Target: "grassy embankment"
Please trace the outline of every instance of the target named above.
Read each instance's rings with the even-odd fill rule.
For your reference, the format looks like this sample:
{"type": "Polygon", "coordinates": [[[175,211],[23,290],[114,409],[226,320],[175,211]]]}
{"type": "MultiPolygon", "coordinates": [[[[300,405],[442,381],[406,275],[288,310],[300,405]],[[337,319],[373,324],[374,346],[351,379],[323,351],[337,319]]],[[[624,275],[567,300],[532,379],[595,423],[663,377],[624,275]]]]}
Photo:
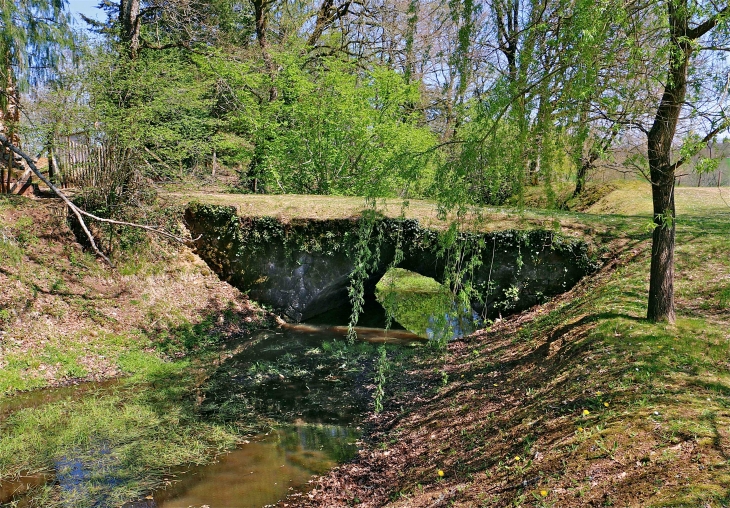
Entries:
{"type": "MultiPolygon", "coordinates": [[[[641,217],[491,210],[485,229],[549,227],[591,238],[599,250],[603,241],[612,243],[605,253],[621,251],[621,260],[564,298],[449,347],[443,354],[408,359],[417,369],[390,369],[391,409],[380,422],[395,428],[379,435],[380,447],[366,452],[358,465],[346,467],[326,478],[314,501],[327,506],[359,500],[378,506],[389,501],[402,506],[428,506],[438,499],[464,505],[508,505],[583,506],[589,503],[627,505],[720,503],[727,495],[726,432],[730,402],[730,382],[727,377],[729,280],[728,209],[710,188],[686,201],[679,192],[678,289],[679,320],[676,326],[654,325],[643,321],[648,268],[648,189],[623,189],[628,201],[618,206],[618,193],[596,203],[595,210],[645,214],[641,217]]],[[[0,473],[5,480],[23,470],[46,469],[67,454],[111,462],[102,469],[132,487],[112,494],[122,500],[161,482],[168,465],[204,460],[236,439],[236,432],[199,419],[190,392],[203,374],[188,351],[209,332],[224,334],[251,315],[246,306],[226,309],[228,286],[219,282],[191,254],[161,256],[154,262],[131,259],[115,276],[76,248],[47,210],[41,215],[25,200],[0,202],[3,259],[0,286],[14,289],[2,293],[2,392],[54,385],[78,378],[96,379],[132,373],[132,383],[77,403],[64,398],[1,417],[0,473]],[[140,474],[147,463],[156,464],[157,476],[140,474]]],[[[200,196],[239,205],[243,213],[291,216],[355,216],[363,201],[355,198],[200,196]]],[[[438,226],[433,205],[415,201],[406,213],[438,226]]],[[[42,487],[35,499],[43,506],[57,498],[52,488],[42,487]]],[[[400,205],[394,202],[389,214],[400,215],[400,205]]]]}
{"type": "Polygon", "coordinates": [[[621,249],[616,258],[565,296],[522,315],[497,323],[492,329],[453,343],[439,358],[422,358],[420,367],[403,373],[401,369],[392,369],[390,409],[378,421],[381,431],[373,437],[376,446],[362,453],[357,464],[346,465],[321,480],[314,498],[299,498],[298,504],[340,506],[358,502],[365,506],[688,506],[728,506],[730,500],[730,231],[730,191],[713,189],[677,189],[678,222],[676,291],[678,318],[675,325],[649,323],[644,319],[648,287],[650,194],[648,186],[632,182],[594,204],[591,209],[613,215],[561,214],[559,221],[579,221],[621,249]]]}
{"type": "Polygon", "coordinates": [[[218,359],[218,344],[231,335],[259,325],[265,317],[236,290],[218,280],[189,249],[156,243],[136,245],[114,272],[81,250],[69,231],[60,207],[54,202],[2,197],[0,201],[0,412],[0,487],[12,491],[23,484],[14,482],[19,476],[43,472],[61,477],[71,475],[77,466],[84,470],[83,479],[68,476],[67,480],[87,487],[63,491],[38,479],[29,500],[31,506],[120,504],[164,482],[171,468],[208,461],[240,439],[240,431],[199,418],[194,392],[218,359]],[[122,377],[122,381],[77,390],[19,393],[23,391],[122,377]]]}

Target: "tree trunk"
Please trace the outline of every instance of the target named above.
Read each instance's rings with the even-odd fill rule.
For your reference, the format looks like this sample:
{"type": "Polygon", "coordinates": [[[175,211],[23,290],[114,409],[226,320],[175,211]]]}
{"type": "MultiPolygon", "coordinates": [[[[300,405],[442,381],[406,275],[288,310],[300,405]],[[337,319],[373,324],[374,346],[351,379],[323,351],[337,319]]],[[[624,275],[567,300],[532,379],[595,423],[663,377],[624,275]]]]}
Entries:
{"type": "MultiPolygon", "coordinates": [[[[20,96],[14,79],[13,68],[9,66],[6,70],[7,75],[6,80],[5,90],[0,93],[4,92],[5,98],[4,106],[0,112],[0,133],[6,136],[13,143],[19,147],[19,138],[16,132],[20,119],[20,96]]],[[[15,158],[15,154],[8,148],[3,147],[0,156],[0,175],[0,193],[9,193],[11,190],[11,182],[15,158]]]]}
{"type": "Polygon", "coordinates": [[[647,136],[648,157],[652,190],[654,225],[647,318],[651,321],[666,321],[673,323],[675,319],[674,296],[674,286],[675,208],[674,203],[675,167],[671,162],[671,147],[682,106],[686,97],[687,77],[690,57],[692,53],[692,43],[687,36],[688,26],[688,9],[669,0],[668,5],[668,14],[670,29],[670,45],[667,81],[652,127],[647,136]]]}
{"type": "Polygon", "coordinates": [[[653,185],[654,217],[655,226],[652,238],[652,250],[649,299],[647,316],[650,321],[666,321],[672,324],[675,320],[674,295],[674,271],[675,225],[674,186],[670,185],[653,185]],[[663,213],[658,213],[656,209],[664,209],[663,213]]]}
{"type": "Polygon", "coordinates": [[[592,167],[592,162],[588,159],[583,159],[577,171],[576,184],[572,197],[575,198],[581,195],[585,187],[587,173],[589,168],[592,167]]]}
{"type": "Polygon", "coordinates": [[[254,8],[255,24],[256,37],[260,47],[265,66],[271,82],[269,93],[269,98],[270,102],[274,102],[278,97],[278,90],[274,83],[276,75],[276,66],[269,52],[269,47],[267,35],[268,23],[270,0],[251,0],[254,8]]]}
{"type": "Polygon", "coordinates": [[[404,73],[404,77],[407,84],[412,82],[416,72],[416,64],[415,49],[414,45],[418,22],[419,5],[417,0],[409,0],[407,26],[405,37],[405,52],[404,73]]]}
{"type": "Polygon", "coordinates": [[[140,30],[141,26],[140,7],[140,0],[120,0],[119,9],[119,20],[122,28],[121,39],[127,49],[128,55],[131,60],[136,60],[140,46],[140,30]]]}

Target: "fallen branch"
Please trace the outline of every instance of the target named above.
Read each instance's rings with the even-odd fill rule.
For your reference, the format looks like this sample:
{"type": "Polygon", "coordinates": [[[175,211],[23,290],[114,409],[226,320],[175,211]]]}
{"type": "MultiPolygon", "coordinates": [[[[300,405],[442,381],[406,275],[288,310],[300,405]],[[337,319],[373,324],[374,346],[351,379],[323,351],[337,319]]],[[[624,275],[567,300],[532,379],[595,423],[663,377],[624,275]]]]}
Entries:
{"type": "Polygon", "coordinates": [[[186,244],[201,238],[191,239],[187,239],[179,237],[156,227],[140,224],[121,221],[99,217],[80,208],[76,205],[59,189],[47,178],[42,174],[35,164],[32,158],[20,149],[11,143],[7,137],[0,133],[0,143],[24,159],[33,173],[42,181],[60,198],[61,198],[77,218],[95,253],[113,267],[113,263],[98,247],[93,236],[89,230],[83,218],[84,216],[103,223],[133,227],[145,230],[154,233],[181,243],[186,244]]]}

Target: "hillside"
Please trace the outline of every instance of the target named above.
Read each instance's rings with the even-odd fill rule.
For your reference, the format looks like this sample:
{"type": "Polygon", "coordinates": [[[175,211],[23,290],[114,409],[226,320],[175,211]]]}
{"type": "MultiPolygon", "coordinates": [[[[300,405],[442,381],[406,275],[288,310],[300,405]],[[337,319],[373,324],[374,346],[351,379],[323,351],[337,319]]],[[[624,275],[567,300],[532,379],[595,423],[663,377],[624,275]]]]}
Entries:
{"type": "MultiPolygon", "coordinates": [[[[730,336],[730,244],[730,210],[714,189],[678,189],[677,325],[650,324],[644,320],[651,244],[641,222],[623,224],[621,235],[630,240],[601,271],[556,301],[496,324],[491,329],[452,343],[444,354],[402,374],[392,374],[389,410],[373,420],[379,430],[356,462],[344,466],[318,481],[315,492],[292,500],[294,505],[321,506],[561,506],[726,506],[730,502],[728,456],[730,452],[730,382],[728,356],[730,336]]],[[[640,214],[646,206],[644,195],[626,187],[604,198],[598,206],[628,215],[640,214]]]]}
{"type": "Polygon", "coordinates": [[[196,255],[184,246],[141,242],[133,255],[124,257],[116,270],[112,270],[83,251],[66,224],[63,205],[53,200],[32,200],[24,198],[0,197],[0,288],[0,323],[3,339],[0,361],[0,394],[90,380],[98,380],[138,371],[141,365],[133,366],[129,355],[137,357],[137,364],[153,363],[166,356],[182,358],[187,353],[185,344],[159,344],[164,336],[203,323],[211,332],[226,333],[226,319],[245,320],[259,319],[257,312],[237,290],[219,280],[196,255]]]}

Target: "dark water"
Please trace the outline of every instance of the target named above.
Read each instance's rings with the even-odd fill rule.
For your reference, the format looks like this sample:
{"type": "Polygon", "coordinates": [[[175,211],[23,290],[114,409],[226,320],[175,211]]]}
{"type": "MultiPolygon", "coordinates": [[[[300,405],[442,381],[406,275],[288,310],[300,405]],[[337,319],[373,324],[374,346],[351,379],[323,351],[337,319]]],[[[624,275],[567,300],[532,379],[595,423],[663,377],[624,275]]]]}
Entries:
{"type": "MultiPolygon", "coordinates": [[[[365,293],[363,307],[358,317],[357,327],[366,328],[374,328],[383,329],[387,327],[393,330],[406,330],[403,326],[392,318],[389,322],[385,308],[377,301],[377,296],[373,293],[365,293]]],[[[317,325],[326,327],[335,326],[348,326],[352,311],[352,306],[349,301],[338,307],[313,317],[306,321],[306,324],[317,325]]]]}
{"type": "Polygon", "coordinates": [[[208,379],[201,408],[205,415],[222,420],[239,421],[242,415],[253,414],[272,418],[280,422],[303,422],[339,425],[357,424],[366,411],[371,400],[370,392],[364,387],[372,382],[372,374],[367,363],[375,357],[372,349],[363,349],[366,343],[414,344],[424,342],[420,338],[406,331],[360,328],[356,329],[360,346],[346,346],[347,327],[329,327],[301,324],[283,326],[277,329],[254,332],[251,338],[208,379]]]}
{"type": "Polygon", "coordinates": [[[182,508],[206,505],[212,508],[259,508],[283,498],[293,490],[302,488],[314,475],[323,474],[338,464],[352,458],[357,451],[358,429],[328,425],[299,425],[282,427],[222,457],[218,463],[195,469],[178,477],[178,482],[167,489],[156,492],[153,499],[137,503],[136,507],[182,508]]]}
{"type": "MultiPolygon", "coordinates": [[[[284,423],[268,434],[258,436],[231,453],[222,457],[218,463],[197,468],[176,477],[174,484],[153,494],[152,499],[139,500],[126,508],[158,507],[181,508],[206,505],[211,508],[258,508],[280,500],[293,490],[303,490],[313,475],[323,474],[336,465],[354,457],[361,432],[358,426],[371,401],[371,393],[363,386],[371,382],[371,373],[352,356],[344,353],[346,343],[347,327],[300,324],[255,332],[240,348],[239,352],[221,365],[207,383],[201,408],[210,417],[234,422],[247,414],[262,415],[284,423]]],[[[423,341],[407,331],[357,327],[361,350],[369,343],[413,344],[423,341]]]]}

